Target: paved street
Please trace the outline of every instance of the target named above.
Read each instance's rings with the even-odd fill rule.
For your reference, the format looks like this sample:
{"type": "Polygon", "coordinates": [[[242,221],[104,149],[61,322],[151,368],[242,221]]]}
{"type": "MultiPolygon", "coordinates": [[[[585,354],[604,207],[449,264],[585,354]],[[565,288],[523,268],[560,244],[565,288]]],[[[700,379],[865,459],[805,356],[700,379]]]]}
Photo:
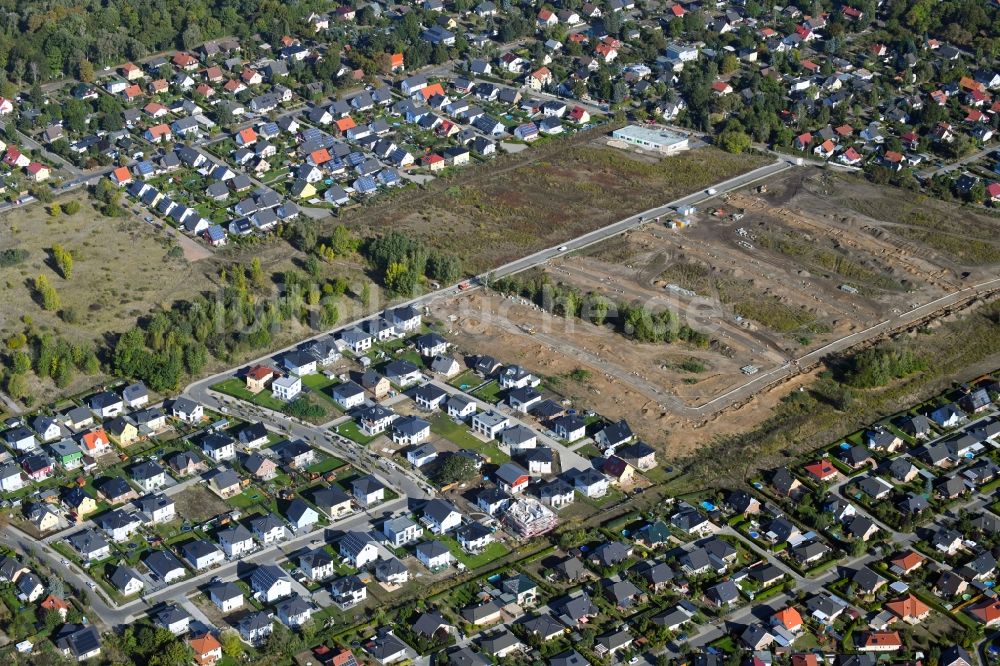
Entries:
{"type": "Polygon", "coordinates": [[[980,160],[996,150],[996,145],[987,145],[987,146],[964,157],[954,161],[946,163],[939,167],[925,170],[918,174],[918,178],[922,180],[931,178],[935,176],[945,174],[960,169],[966,165],[980,160]]]}
{"type": "MultiPolygon", "coordinates": [[[[719,183],[712,188],[715,193],[710,195],[705,191],[699,191],[663,205],[634,215],[602,228],[568,241],[563,245],[542,250],[499,267],[488,274],[479,275],[469,282],[474,290],[490,277],[500,277],[517,273],[541,264],[568,251],[581,249],[628,231],[682,206],[697,205],[713,197],[775,175],[791,167],[792,161],[780,158],[773,163],[739,176],[719,183]]],[[[233,374],[233,370],[227,370],[189,384],[184,394],[196,400],[206,395],[205,389],[233,374]]],[[[456,284],[395,305],[398,306],[411,305],[418,308],[428,307],[438,299],[460,293],[456,284]]],[[[330,331],[322,331],[311,337],[244,363],[241,367],[266,362],[305,343],[328,335],[330,331]]],[[[373,315],[366,316],[337,326],[338,330],[360,324],[373,315]]]]}
{"type": "MultiPolygon", "coordinates": [[[[121,605],[108,601],[100,590],[89,591],[91,604],[98,617],[111,626],[126,624],[143,615],[151,608],[160,603],[180,601],[190,594],[197,591],[214,577],[230,580],[254,564],[273,564],[282,561],[285,553],[307,546],[315,539],[329,540],[326,535],[332,531],[367,530],[372,516],[370,512],[360,512],[311,531],[293,535],[285,540],[176,583],[162,588],[121,605]]],[[[9,525],[0,534],[0,543],[13,549],[20,553],[31,552],[54,571],[59,572],[67,582],[81,589],[88,589],[90,580],[80,569],[71,563],[67,566],[62,563],[65,558],[47,546],[9,525]]],[[[380,514],[393,513],[406,507],[407,498],[402,497],[379,505],[375,510],[380,514]]]]}

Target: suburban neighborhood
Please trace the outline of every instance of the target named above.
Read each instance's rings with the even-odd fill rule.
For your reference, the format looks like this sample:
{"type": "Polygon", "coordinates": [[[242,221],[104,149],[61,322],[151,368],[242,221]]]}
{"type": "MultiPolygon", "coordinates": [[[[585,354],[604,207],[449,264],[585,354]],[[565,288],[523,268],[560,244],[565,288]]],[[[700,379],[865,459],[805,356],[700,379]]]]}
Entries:
{"type": "Polygon", "coordinates": [[[1000,661],[1000,225],[1000,5],[994,0],[763,3],[752,0],[353,2],[9,0],[0,32],[0,343],[0,662],[7,664],[211,665],[696,666],[989,666],[1000,661]]]}

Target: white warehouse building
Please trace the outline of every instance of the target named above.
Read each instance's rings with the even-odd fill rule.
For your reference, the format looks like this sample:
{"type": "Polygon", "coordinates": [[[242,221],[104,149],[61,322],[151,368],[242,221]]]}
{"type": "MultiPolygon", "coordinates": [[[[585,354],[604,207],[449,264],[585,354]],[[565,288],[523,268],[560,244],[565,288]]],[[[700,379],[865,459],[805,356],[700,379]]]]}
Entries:
{"type": "Polygon", "coordinates": [[[679,133],[673,132],[661,127],[652,125],[648,126],[629,125],[612,132],[612,138],[617,140],[642,149],[670,155],[689,149],[689,140],[687,136],[679,133]]]}

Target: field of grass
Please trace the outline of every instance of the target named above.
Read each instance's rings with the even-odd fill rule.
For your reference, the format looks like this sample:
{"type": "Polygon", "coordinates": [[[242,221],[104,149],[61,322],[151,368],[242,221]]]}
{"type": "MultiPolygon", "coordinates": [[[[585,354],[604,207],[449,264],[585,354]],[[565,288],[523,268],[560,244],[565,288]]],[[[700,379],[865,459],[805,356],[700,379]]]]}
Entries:
{"type": "Polygon", "coordinates": [[[488,383],[483,385],[471,394],[482,400],[492,404],[500,402],[503,389],[496,380],[493,380],[488,383]]]}
{"type": "Polygon", "coordinates": [[[967,265],[981,265],[994,264],[1000,262],[1000,245],[986,240],[965,237],[937,230],[902,227],[892,227],[890,232],[906,239],[922,243],[967,265]]]}
{"type": "Polygon", "coordinates": [[[286,407],[284,402],[273,397],[270,391],[266,389],[257,394],[252,393],[246,389],[245,382],[238,378],[233,377],[225,380],[214,385],[210,389],[262,407],[280,412],[286,407]]]}
{"type": "Polygon", "coordinates": [[[345,461],[342,460],[333,456],[329,456],[307,467],[307,471],[310,472],[322,475],[346,465],[345,461]]]}
{"type": "MultiPolygon", "coordinates": [[[[237,378],[229,378],[211,386],[211,389],[264,408],[279,412],[287,413],[287,403],[273,397],[270,391],[266,389],[255,395],[247,390],[243,381],[237,378]]],[[[323,410],[321,414],[315,417],[311,417],[304,419],[317,424],[327,422],[340,413],[339,408],[331,397],[321,391],[317,390],[310,394],[301,394],[298,399],[305,400],[314,405],[318,405],[323,410]]],[[[314,375],[310,377],[326,380],[326,378],[319,375],[314,375]]]]}
{"type": "MultiPolygon", "coordinates": [[[[843,196],[845,204],[855,211],[878,220],[934,230],[945,229],[953,233],[994,241],[1000,233],[1000,221],[997,217],[910,191],[893,188],[877,187],[863,183],[870,190],[863,195],[874,194],[876,196],[843,196]],[[962,214],[956,216],[958,209],[962,214]]],[[[858,186],[858,179],[845,176],[840,176],[853,192],[858,186]]]]}
{"type": "Polygon", "coordinates": [[[342,413],[342,409],[334,400],[330,392],[339,382],[338,380],[329,378],[321,374],[313,374],[302,377],[302,382],[304,386],[311,389],[313,395],[318,396],[325,405],[338,413],[342,413]]]}
{"type": "Polygon", "coordinates": [[[484,442],[471,433],[467,427],[456,423],[446,415],[440,414],[431,419],[431,432],[447,439],[460,448],[470,449],[488,457],[491,463],[496,464],[507,462],[511,459],[499,449],[495,442],[484,442]]]}
{"type": "Polygon", "coordinates": [[[102,217],[84,197],[72,197],[82,205],[76,214],[51,217],[42,205],[33,205],[0,215],[0,249],[21,248],[28,252],[27,260],[18,265],[0,270],[5,296],[0,306],[0,336],[6,337],[19,329],[21,315],[29,315],[38,327],[56,330],[68,340],[78,343],[98,340],[108,331],[120,332],[131,326],[136,318],[163,303],[192,296],[200,290],[211,287],[213,276],[207,275],[199,263],[190,264],[184,261],[173,237],[135,218],[111,219],[102,217]],[[45,275],[58,291],[63,310],[73,309],[77,315],[76,323],[68,325],[54,312],[43,311],[33,298],[29,282],[39,275],[45,275]],[[54,268],[49,252],[55,243],[72,252],[74,260],[71,278],[66,280],[54,268]]]}
{"type": "Polygon", "coordinates": [[[626,151],[592,144],[571,145],[562,141],[495,162],[494,167],[460,175],[452,181],[431,184],[425,196],[409,197],[405,205],[388,205],[383,215],[370,216],[363,210],[347,223],[376,231],[389,226],[466,257],[466,270],[479,272],[584,233],[769,162],[769,157],[729,154],[709,147],[654,161],[640,158],[626,151]]]}
{"type": "Polygon", "coordinates": [[[482,553],[472,555],[464,551],[456,539],[446,535],[437,535],[435,538],[446,546],[456,558],[472,571],[489,564],[506,555],[510,552],[506,545],[500,542],[494,542],[488,545],[482,553]]]}
{"type": "Polygon", "coordinates": [[[477,386],[482,382],[482,378],[471,370],[466,370],[448,381],[448,384],[457,388],[461,388],[462,386],[473,387],[477,386]]]}
{"type": "Polygon", "coordinates": [[[373,441],[377,436],[371,437],[364,434],[356,422],[352,420],[338,425],[337,432],[341,435],[361,445],[366,445],[373,441]]]}

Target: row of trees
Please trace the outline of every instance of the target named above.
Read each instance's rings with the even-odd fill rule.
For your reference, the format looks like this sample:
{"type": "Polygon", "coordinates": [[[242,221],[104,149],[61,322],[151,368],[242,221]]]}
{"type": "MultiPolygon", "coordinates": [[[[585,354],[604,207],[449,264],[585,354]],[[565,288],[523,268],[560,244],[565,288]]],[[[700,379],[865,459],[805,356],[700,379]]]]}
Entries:
{"type": "Polygon", "coordinates": [[[52,253],[53,259],[63,278],[67,280],[72,277],[72,273],[74,260],[71,252],[58,243],[52,246],[52,253]]]}
{"type": "Polygon", "coordinates": [[[247,38],[258,32],[273,41],[301,26],[304,18],[312,11],[329,11],[329,4],[323,0],[302,0],[293,3],[268,0],[82,0],[71,4],[47,0],[11,0],[4,3],[5,19],[0,26],[0,62],[4,63],[3,69],[11,80],[34,82],[74,75],[85,81],[94,79],[95,68],[128,60],[137,60],[154,53],[178,48],[191,50],[207,40],[227,35],[247,38]]]}
{"type": "Polygon", "coordinates": [[[58,292],[45,275],[40,275],[35,278],[33,284],[36,296],[45,311],[55,311],[60,308],[61,302],[58,292]]]}
{"type": "Polygon", "coordinates": [[[576,287],[559,283],[553,283],[547,274],[537,277],[521,278],[516,276],[497,279],[490,286],[501,293],[517,295],[530,300],[546,311],[565,318],[579,318],[599,326],[610,323],[618,333],[640,342],[655,343],[669,343],[681,341],[700,347],[708,347],[710,336],[682,323],[676,313],[666,309],[655,311],[643,304],[621,302],[617,303],[599,294],[591,292],[584,294],[576,287]]]}

